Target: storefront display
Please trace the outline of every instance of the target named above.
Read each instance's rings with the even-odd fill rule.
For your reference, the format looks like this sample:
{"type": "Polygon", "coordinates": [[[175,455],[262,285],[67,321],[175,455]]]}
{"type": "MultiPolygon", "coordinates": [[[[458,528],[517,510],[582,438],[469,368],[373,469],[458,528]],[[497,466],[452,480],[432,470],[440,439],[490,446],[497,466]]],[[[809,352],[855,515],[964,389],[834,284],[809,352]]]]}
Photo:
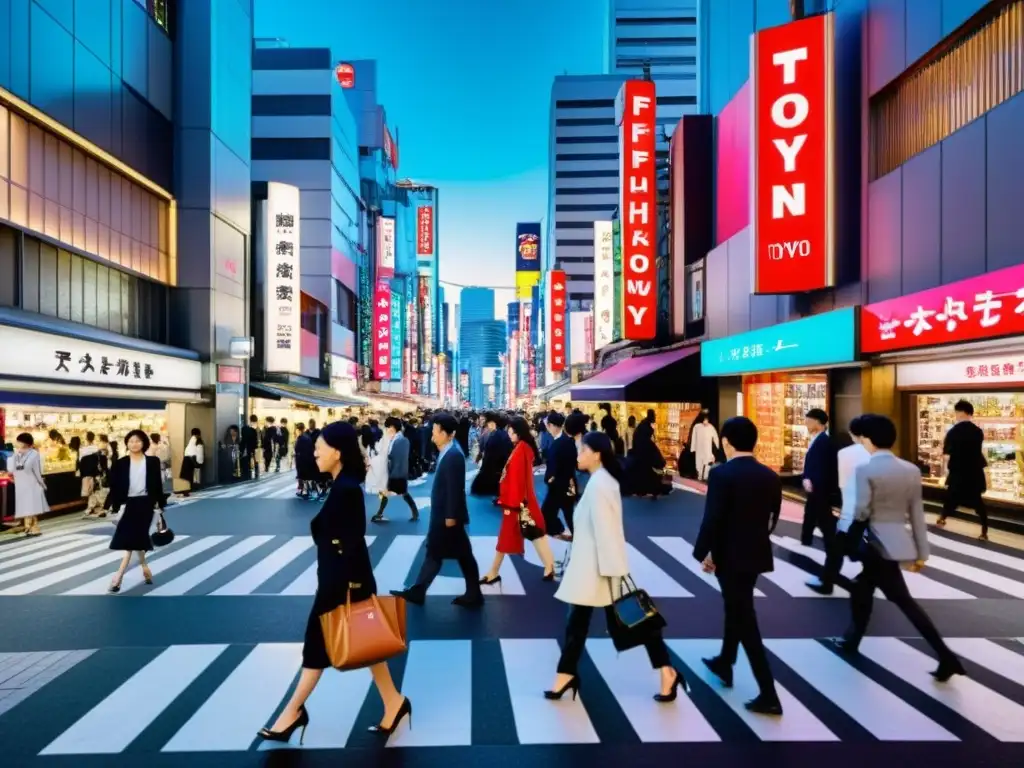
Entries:
{"type": "Polygon", "coordinates": [[[958,400],[966,400],[974,406],[974,421],[984,432],[983,452],[987,461],[988,498],[1017,503],[1024,503],[1024,393],[970,393],[913,395],[915,425],[913,432],[916,442],[913,451],[926,485],[937,487],[945,486],[946,464],[942,451],[945,435],[955,421],[954,405],[958,400]]]}
{"type": "Polygon", "coordinates": [[[828,382],[826,374],[794,374],[775,373],[746,376],[743,380],[744,414],[755,423],[759,432],[755,455],[760,462],[784,475],[796,475],[802,472],[809,441],[809,435],[804,422],[806,413],[813,407],[828,411],[828,382]]]}
{"type": "Polygon", "coordinates": [[[701,410],[701,405],[692,403],[625,403],[610,403],[612,410],[611,414],[618,423],[620,435],[623,435],[630,416],[635,417],[637,424],[646,418],[648,409],[655,411],[655,442],[667,464],[670,468],[675,466],[676,461],[686,444],[693,421],[701,410]]]}

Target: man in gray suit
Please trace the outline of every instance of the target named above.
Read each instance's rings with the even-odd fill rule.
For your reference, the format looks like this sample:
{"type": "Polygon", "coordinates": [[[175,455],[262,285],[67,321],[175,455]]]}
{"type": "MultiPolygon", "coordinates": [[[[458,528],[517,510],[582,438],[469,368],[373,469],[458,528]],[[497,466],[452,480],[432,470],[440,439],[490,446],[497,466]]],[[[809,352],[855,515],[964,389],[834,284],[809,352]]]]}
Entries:
{"type": "Polygon", "coordinates": [[[833,641],[838,650],[846,654],[855,654],[871,617],[875,588],[880,589],[887,599],[898,607],[936,653],[940,663],[932,675],[938,682],[946,682],[954,675],[966,673],[960,661],[945,643],[931,620],[910,594],[900,566],[908,563],[910,572],[920,572],[929,554],[927,527],[923,507],[920,471],[916,466],[895,456],[892,452],[897,436],[896,426],[888,417],[871,414],[860,417],[861,442],[871,455],[872,459],[856,468],[856,504],[853,523],[848,532],[849,542],[857,548],[850,555],[862,560],[863,570],[854,581],[851,596],[852,623],[844,638],[833,641]]]}
{"type": "Polygon", "coordinates": [[[378,523],[388,522],[383,513],[389,501],[389,495],[397,495],[402,497],[411,509],[412,515],[410,521],[415,523],[419,518],[419,513],[414,500],[408,491],[410,443],[403,433],[403,423],[396,417],[392,416],[385,419],[385,432],[390,437],[387,460],[388,468],[387,494],[382,496],[380,506],[375,515],[371,518],[371,522],[378,523]]]}

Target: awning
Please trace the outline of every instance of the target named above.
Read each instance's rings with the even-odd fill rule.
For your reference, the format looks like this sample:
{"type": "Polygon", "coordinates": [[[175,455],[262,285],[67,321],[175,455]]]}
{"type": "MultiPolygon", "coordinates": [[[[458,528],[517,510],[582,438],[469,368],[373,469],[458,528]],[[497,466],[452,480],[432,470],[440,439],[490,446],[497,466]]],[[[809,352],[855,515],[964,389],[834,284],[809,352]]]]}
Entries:
{"type": "Polygon", "coordinates": [[[306,387],[280,383],[250,382],[250,396],[263,396],[273,399],[283,399],[292,400],[320,407],[332,408],[360,407],[366,405],[366,401],[357,398],[342,396],[326,388],[306,387]]]}
{"type": "Polygon", "coordinates": [[[567,377],[543,388],[535,390],[530,396],[533,399],[539,401],[546,401],[566,393],[571,385],[571,378],[567,377]]]}
{"type": "Polygon", "coordinates": [[[571,401],[600,402],[702,402],[702,388],[698,359],[699,346],[689,346],[666,352],[630,357],[571,387],[571,401]]]}

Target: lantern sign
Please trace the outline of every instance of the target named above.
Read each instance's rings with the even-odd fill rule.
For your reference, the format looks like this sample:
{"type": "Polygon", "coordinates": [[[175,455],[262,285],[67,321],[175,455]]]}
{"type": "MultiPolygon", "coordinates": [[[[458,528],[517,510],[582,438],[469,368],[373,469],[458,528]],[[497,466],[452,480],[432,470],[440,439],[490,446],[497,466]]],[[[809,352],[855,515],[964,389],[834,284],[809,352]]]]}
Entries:
{"type": "Polygon", "coordinates": [[[335,76],[340,86],[345,89],[353,88],[355,83],[355,70],[353,65],[348,63],[339,63],[335,68],[335,76]]]}

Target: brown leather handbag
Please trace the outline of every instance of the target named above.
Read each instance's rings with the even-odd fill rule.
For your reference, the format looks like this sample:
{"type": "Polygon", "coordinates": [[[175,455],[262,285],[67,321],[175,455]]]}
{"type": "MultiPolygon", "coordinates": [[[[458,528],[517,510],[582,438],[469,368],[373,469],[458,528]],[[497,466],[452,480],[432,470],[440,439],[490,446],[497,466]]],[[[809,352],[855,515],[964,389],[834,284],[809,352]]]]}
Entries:
{"type": "Polygon", "coordinates": [[[406,604],[403,598],[371,596],[368,600],[352,603],[350,590],[346,602],[329,612],[319,616],[327,655],[333,667],[342,670],[358,669],[385,661],[407,651],[406,604]]]}

